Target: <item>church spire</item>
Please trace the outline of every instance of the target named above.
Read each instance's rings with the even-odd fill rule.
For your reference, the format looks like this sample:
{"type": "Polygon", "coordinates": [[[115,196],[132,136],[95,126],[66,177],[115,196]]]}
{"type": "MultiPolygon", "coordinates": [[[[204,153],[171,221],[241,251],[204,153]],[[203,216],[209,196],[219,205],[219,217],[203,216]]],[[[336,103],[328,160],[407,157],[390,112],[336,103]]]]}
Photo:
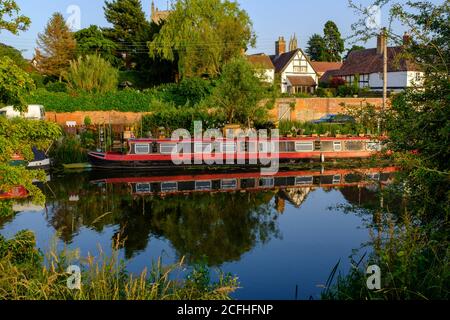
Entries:
{"type": "Polygon", "coordinates": [[[295,32],[293,37],[291,37],[289,44],[289,51],[293,51],[298,49],[298,42],[295,32]]]}

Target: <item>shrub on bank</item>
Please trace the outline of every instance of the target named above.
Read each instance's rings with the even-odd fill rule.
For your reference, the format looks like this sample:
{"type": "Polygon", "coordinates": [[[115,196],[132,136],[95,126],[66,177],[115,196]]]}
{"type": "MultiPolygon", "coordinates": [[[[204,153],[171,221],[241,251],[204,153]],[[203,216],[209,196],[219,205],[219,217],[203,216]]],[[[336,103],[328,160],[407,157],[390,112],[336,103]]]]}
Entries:
{"type": "Polygon", "coordinates": [[[107,257],[102,253],[98,259],[89,258],[81,260],[77,251],[49,252],[46,256],[48,260],[44,265],[44,255],[36,248],[35,237],[31,231],[21,231],[12,239],[7,240],[0,235],[0,300],[7,300],[163,300],[219,300],[230,299],[230,294],[236,290],[238,286],[237,279],[231,275],[219,273],[217,281],[213,282],[209,270],[204,267],[194,267],[185,279],[177,279],[186,267],[183,262],[170,266],[163,266],[160,259],[149,271],[145,270],[137,276],[130,274],[126,271],[124,261],[118,261],[118,244],[113,248],[111,256],[107,257]],[[73,264],[81,266],[81,290],[70,290],[67,284],[69,275],[66,271],[68,266],[73,264]]]}

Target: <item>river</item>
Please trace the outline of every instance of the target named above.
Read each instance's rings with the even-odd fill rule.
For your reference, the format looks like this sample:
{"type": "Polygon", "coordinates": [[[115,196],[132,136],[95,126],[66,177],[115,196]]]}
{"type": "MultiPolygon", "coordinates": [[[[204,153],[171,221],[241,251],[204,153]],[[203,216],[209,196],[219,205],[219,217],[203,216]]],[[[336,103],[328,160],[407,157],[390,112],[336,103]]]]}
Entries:
{"type": "MultiPolygon", "coordinates": [[[[391,181],[392,169],[351,170],[318,168],[317,170],[285,170],[273,178],[261,178],[257,172],[164,172],[156,174],[140,173],[81,172],[52,174],[50,181],[41,186],[47,198],[45,207],[39,207],[23,201],[14,204],[15,216],[0,219],[0,234],[8,238],[24,228],[36,232],[37,246],[45,253],[55,240],[60,247],[79,248],[82,256],[98,254],[100,246],[106,254],[110,254],[112,245],[119,236],[124,242],[120,249],[120,257],[124,259],[130,272],[139,273],[160,257],[165,265],[176,262],[183,256],[189,265],[201,261],[212,267],[238,276],[241,288],[232,295],[237,299],[296,299],[311,299],[318,299],[332,269],[340,259],[339,271],[345,275],[350,267],[349,256],[370,241],[370,233],[364,221],[372,218],[350,213],[344,208],[378,202],[377,191],[391,181]]],[[[359,252],[369,251],[369,246],[359,252]]]]}

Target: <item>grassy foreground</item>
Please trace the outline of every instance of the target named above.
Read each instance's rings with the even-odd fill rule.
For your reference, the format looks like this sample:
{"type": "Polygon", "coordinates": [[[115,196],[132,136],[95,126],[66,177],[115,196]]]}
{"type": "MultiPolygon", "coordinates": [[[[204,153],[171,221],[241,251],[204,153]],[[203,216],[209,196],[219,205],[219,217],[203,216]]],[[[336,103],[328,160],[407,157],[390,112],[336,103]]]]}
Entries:
{"type": "Polygon", "coordinates": [[[183,261],[175,265],[163,266],[160,260],[152,266],[150,270],[143,270],[139,276],[135,276],[126,272],[124,262],[118,259],[117,250],[113,250],[112,257],[107,257],[102,252],[99,259],[89,256],[81,263],[81,290],[70,290],[67,284],[70,276],[66,271],[70,261],[75,261],[78,252],[70,252],[66,250],[58,253],[53,250],[46,254],[46,261],[44,265],[44,256],[36,247],[34,234],[29,231],[20,231],[13,239],[7,240],[0,236],[0,300],[147,300],[219,300],[230,299],[230,294],[236,290],[238,286],[237,279],[229,275],[220,274],[218,282],[212,283],[209,269],[202,267],[196,267],[182,280],[174,280],[185,268],[183,261]]]}

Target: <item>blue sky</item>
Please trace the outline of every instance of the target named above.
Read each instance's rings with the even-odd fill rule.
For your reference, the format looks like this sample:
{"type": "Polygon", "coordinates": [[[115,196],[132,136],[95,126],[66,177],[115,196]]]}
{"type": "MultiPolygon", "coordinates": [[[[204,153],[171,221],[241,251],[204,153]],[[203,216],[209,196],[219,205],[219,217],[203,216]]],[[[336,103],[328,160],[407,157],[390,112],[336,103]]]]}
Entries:
{"type": "MultiPolygon", "coordinates": [[[[296,32],[300,48],[305,48],[307,41],[312,34],[317,33],[321,34],[326,21],[331,20],[336,22],[344,38],[351,34],[351,24],[358,19],[348,5],[348,0],[237,0],[249,14],[253,22],[255,31],[258,39],[256,48],[250,50],[251,53],[262,52],[273,55],[274,49],[274,42],[281,34],[287,39],[296,32]]],[[[29,30],[16,37],[7,32],[1,32],[0,41],[13,46],[23,51],[24,56],[28,58],[32,57],[36,43],[37,34],[43,30],[48,20],[54,12],[58,11],[68,17],[67,8],[72,5],[78,5],[81,10],[81,28],[87,27],[92,24],[103,26],[108,26],[103,13],[104,0],[16,0],[21,8],[23,13],[31,18],[32,24],[29,30]]],[[[154,0],[159,9],[167,9],[168,0],[154,0]]],[[[141,0],[145,11],[149,16],[151,0],[141,0]]],[[[370,0],[354,0],[365,5],[370,3],[370,0]]],[[[387,17],[387,12],[383,10],[382,15],[384,22],[387,17]]],[[[366,45],[367,47],[374,46],[374,40],[366,45]]],[[[444,0],[433,0],[431,2],[440,3],[444,0]]]]}

